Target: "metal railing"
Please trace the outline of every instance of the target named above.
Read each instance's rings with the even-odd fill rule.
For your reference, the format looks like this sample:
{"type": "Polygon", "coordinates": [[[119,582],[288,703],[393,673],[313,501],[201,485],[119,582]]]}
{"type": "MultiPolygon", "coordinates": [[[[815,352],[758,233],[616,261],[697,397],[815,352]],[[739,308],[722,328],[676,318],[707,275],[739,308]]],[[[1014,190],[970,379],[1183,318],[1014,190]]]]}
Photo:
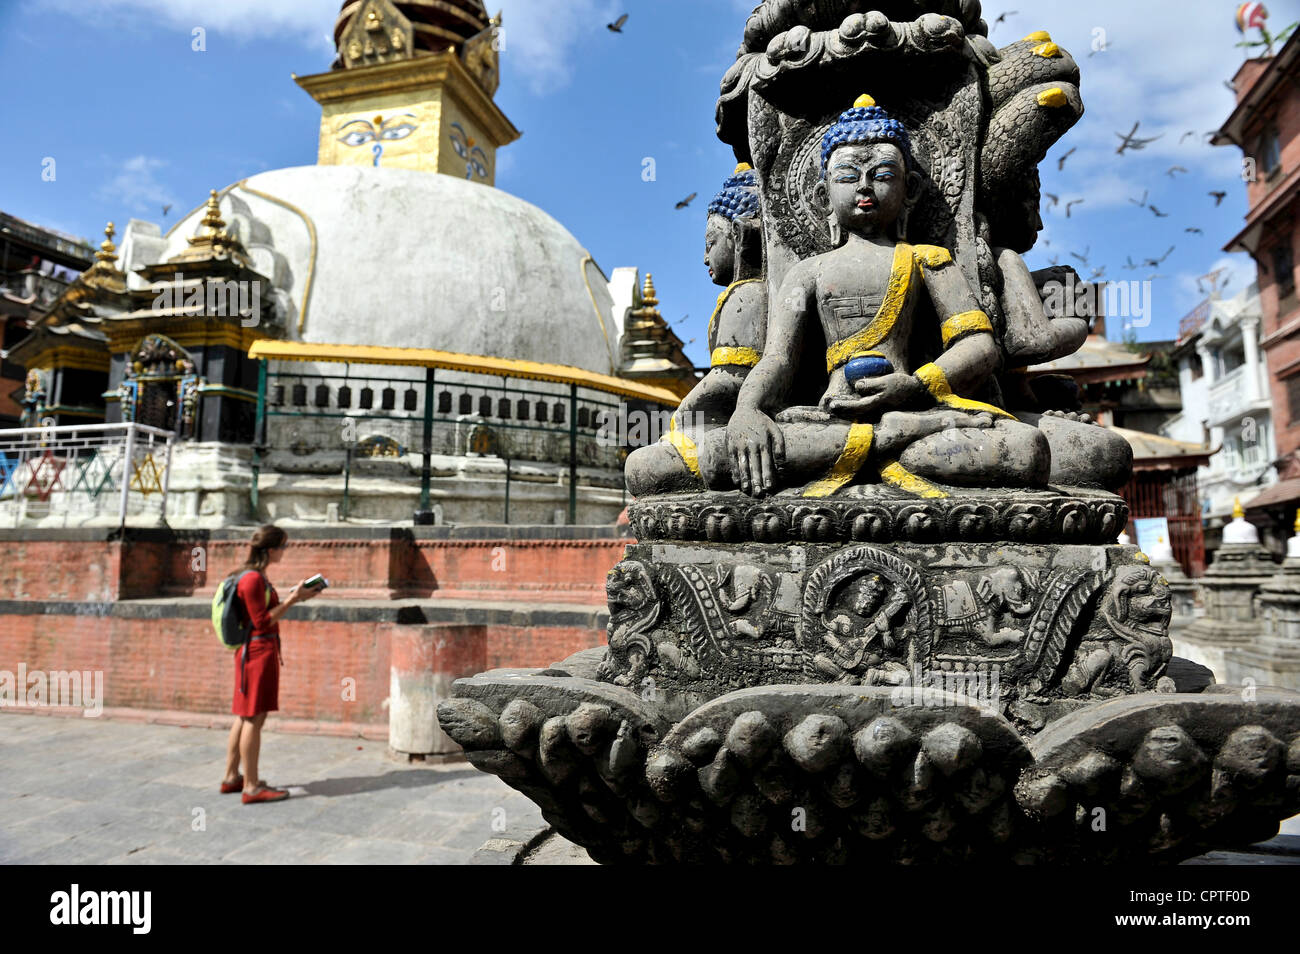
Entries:
{"type": "Polygon", "coordinates": [[[347,520],[351,504],[351,479],[360,459],[375,455],[376,447],[366,445],[364,427],[377,423],[407,435],[407,439],[390,441],[393,456],[417,455],[422,457],[419,510],[428,512],[431,503],[432,459],[437,453],[458,456],[466,451],[501,458],[505,464],[502,520],[510,523],[510,499],[514,465],[526,462],[550,463],[568,467],[568,522],[576,523],[578,468],[582,466],[621,470],[620,448],[601,438],[601,422],[623,406],[612,396],[573,385],[552,385],[550,390],[521,386],[513,380],[486,376],[469,380],[463,372],[447,376],[455,379],[438,381],[435,368],[416,369],[420,377],[306,373],[269,369],[262,361],[257,426],[259,457],[255,464],[252,506],[257,513],[258,476],[270,451],[284,451],[292,420],[325,424],[300,441],[304,453],[332,452],[342,454],[343,493],[341,516],[347,520]],[[491,440],[491,446],[474,447],[475,434],[491,440]],[[269,427],[271,419],[286,421],[269,427]]]}
{"type": "Polygon", "coordinates": [[[0,526],[15,526],[61,516],[64,526],[114,516],[119,526],[125,526],[129,518],[142,517],[157,522],[165,521],[174,435],[170,432],[138,423],[58,426],[0,430],[0,526]]]}

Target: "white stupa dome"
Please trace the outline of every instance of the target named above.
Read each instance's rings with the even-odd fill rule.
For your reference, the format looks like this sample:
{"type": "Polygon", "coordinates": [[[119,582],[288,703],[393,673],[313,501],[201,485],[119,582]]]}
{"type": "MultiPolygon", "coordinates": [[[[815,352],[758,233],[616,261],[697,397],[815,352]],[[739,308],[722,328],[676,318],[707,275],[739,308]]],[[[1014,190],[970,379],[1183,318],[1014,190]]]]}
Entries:
{"type": "Polygon", "coordinates": [[[1237,517],[1223,528],[1222,539],[1223,544],[1236,544],[1259,545],[1258,529],[1242,517],[1237,517]]]}
{"type": "MultiPolygon", "coordinates": [[[[557,221],[537,207],[500,190],[449,176],[407,169],[320,165],[280,169],[253,176],[221,192],[221,215],[247,248],[254,269],[272,279],[291,340],[320,343],[420,348],[560,364],[604,374],[616,372],[618,336],[607,279],[576,239],[557,221]]],[[[202,206],[184,217],[168,234],[158,262],[183,250],[203,215],[202,206]]]]}

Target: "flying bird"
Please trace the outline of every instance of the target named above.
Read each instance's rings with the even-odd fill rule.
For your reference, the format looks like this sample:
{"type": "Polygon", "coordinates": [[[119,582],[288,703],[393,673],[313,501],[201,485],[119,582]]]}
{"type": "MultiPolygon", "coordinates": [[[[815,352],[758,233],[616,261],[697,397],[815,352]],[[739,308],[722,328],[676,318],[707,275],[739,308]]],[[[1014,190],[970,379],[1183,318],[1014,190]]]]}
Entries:
{"type": "Polygon", "coordinates": [[[1076,259],[1086,265],[1088,264],[1088,256],[1090,253],[1090,246],[1088,246],[1082,254],[1071,251],[1069,254],[1076,259]]]}
{"type": "Polygon", "coordinates": [[[1208,193],[1211,197],[1215,198],[1216,207],[1220,206],[1226,197],[1227,193],[1226,191],[1213,191],[1208,193]]]}
{"type": "Polygon", "coordinates": [[[171,208],[172,208],[172,204],[164,204],[162,207],[162,213],[165,218],[168,215],[171,208]]]}
{"type": "Polygon", "coordinates": [[[1194,137],[1198,135],[1197,131],[1193,130],[1184,133],[1180,138],[1179,142],[1180,146],[1188,137],[1194,137]]]}
{"type": "Polygon", "coordinates": [[[1199,228],[1193,227],[1185,228],[1185,232],[1189,234],[1203,234],[1203,230],[1199,228]]]}
{"type": "Polygon", "coordinates": [[[607,29],[615,33],[623,33],[623,28],[629,19],[629,14],[626,13],[621,16],[613,23],[607,24],[607,29]]]}
{"type": "Polygon", "coordinates": [[[1184,167],[1176,165],[1169,168],[1166,174],[1172,178],[1176,178],[1176,173],[1188,173],[1188,170],[1184,167]]]}
{"type": "Polygon", "coordinates": [[[679,210],[687,208],[698,195],[698,193],[692,193],[691,195],[676,204],[675,208],[679,210]]]}
{"type": "Polygon", "coordinates": [[[1106,266],[1099,266],[1101,267],[1094,268],[1089,278],[1089,281],[1094,281],[1099,278],[1104,277],[1106,270],[1106,266]]]}
{"type": "Polygon", "coordinates": [[[1147,206],[1153,213],[1157,218],[1169,217],[1169,214],[1161,212],[1153,203],[1152,205],[1147,206]]]}
{"type": "Polygon", "coordinates": [[[1071,218],[1071,211],[1073,206],[1084,203],[1086,199],[1077,199],[1071,201],[1066,204],[1066,212],[1067,218],[1071,218]]]}
{"type": "Polygon", "coordinates": [[[1054,256],[1048,259],[1050,265],[1055,266],[1060,265],[1060,256],[1054,256]]]}
{"type": "Polygon", "coordinates": [[[1067,160],[1077,149],[1076,147],[1070,149],[1067,153],[1058,158],[1058,171],[1063,171],[1067,160]]]}
{"type": "Polygon", "coordinates": [[[1049,200],[1049,208],[1055,208],[1059,203],[1059,196],[1048,193],[1044,193],[1045,197],[1049,200]]]}
{"type": "Polygon", "coordinates": [[[1138,129],[1140,125],[1140,121],[1134,123],[1133,129],[1127,134],[1115,133],[1116,136],[1122,140],[1121,144],[1117,150],[1117,154],[1123,155],[1126,150],[1132,150],[1139,151],[1145,148],[1149,144],[1163,137],[1162,135],[1144,139],[1135,138],[1138,129]]]}
{"type": "Polygon", "coordinates": [[[1134,204],[1140,207],[1146,207],[1149,190],[1145,190],[1141,201],[1130,198],[1129,201],[1134,204]]]}
{"type": "Polygon", "coordinates": [[[1144,263],[1146,266],[1154,268],[1164,263],[1177,247],[1172,245],[1163,256],[1159,258],[1148,258],[1144,263]]]}
{"type": "Polygon", "coordinates": [[[1008,17],[1013,15],[1017,15],[1019,11],[1009,11],[1003,13],[996,18],[990,29],[990,32],[998,26],[1005,22],[1008,17]]]}
{"type": "Polygon", "coordinates": [[[1124,266],[1125,270],[1137,270],[1140,266],[1138,264],[1134,263],[1131,256],[1126,256],[1126,260],[1127,264],[1124,266]]]}

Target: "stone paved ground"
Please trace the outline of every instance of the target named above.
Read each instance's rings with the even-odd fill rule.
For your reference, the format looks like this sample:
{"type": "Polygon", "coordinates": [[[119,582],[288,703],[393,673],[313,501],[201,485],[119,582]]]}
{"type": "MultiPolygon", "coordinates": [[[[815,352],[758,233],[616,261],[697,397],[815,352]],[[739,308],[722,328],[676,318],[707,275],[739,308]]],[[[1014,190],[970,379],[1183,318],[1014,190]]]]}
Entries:
{"type": "Polygon", "coordinates": [[[461,762],[412,766],[389,758],[385,744],[362,740],[265,733],[263,739],[261,775],[274,785],[289,788],[293,796],[286,802],[244,806],[237,795],[220,795],[217,789],[224,769],[226,731],[5,713],[0,715],[0,863],[133,864],[247,863],[252,864],[462,864],[489,839],[535,831],[544,824],[535,805],[497,780],[461,762]],[[192,830],[200,816],[207,830],[192,830]]]}
{"type": "MultiPolygon", "coordinates": [[[[275,785],[289,788],[293,797],[282,803],[244,806],[237,795],[220,795],[217,789],[224,766],[226,732],[222,730],[0,713],[0,864],[464,864],[485,844],[521,847],[545,825],[536,806],[498,780],[461,762],[415,766],[390,758],[383,742],[265,732],[262,775],[275,785]],[[206,830],[193,830],[199,808],[206,830]]],[[[554,835],[525,857],[524,864],[591,864],[585,853],[554,835]]],[[[1293,844],[1287,858],[1208,855],[1192,864],[1296,863],[1293,844]]],[[[510,863],[517,852],[480,853],[475,863],[510,863]]],[[[1300,816],[1283,824],[1282,833],[1300,836],[1300,816]]]]}

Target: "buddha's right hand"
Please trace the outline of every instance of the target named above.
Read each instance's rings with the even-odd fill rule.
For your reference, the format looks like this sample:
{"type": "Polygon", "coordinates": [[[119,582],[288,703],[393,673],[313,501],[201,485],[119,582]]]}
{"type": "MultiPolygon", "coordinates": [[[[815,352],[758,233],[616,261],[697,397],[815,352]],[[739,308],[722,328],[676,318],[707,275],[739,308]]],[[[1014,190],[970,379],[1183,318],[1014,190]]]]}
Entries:
{"type": "Polygon", "coordinates": [[[782,431],[768,415],[757,409],[738,408],[728,424],[727,433],[728,449],[737,485],[746,495],[761,496],[775,489],[777,464],[784,460],[785,448],[782,431]]]}

